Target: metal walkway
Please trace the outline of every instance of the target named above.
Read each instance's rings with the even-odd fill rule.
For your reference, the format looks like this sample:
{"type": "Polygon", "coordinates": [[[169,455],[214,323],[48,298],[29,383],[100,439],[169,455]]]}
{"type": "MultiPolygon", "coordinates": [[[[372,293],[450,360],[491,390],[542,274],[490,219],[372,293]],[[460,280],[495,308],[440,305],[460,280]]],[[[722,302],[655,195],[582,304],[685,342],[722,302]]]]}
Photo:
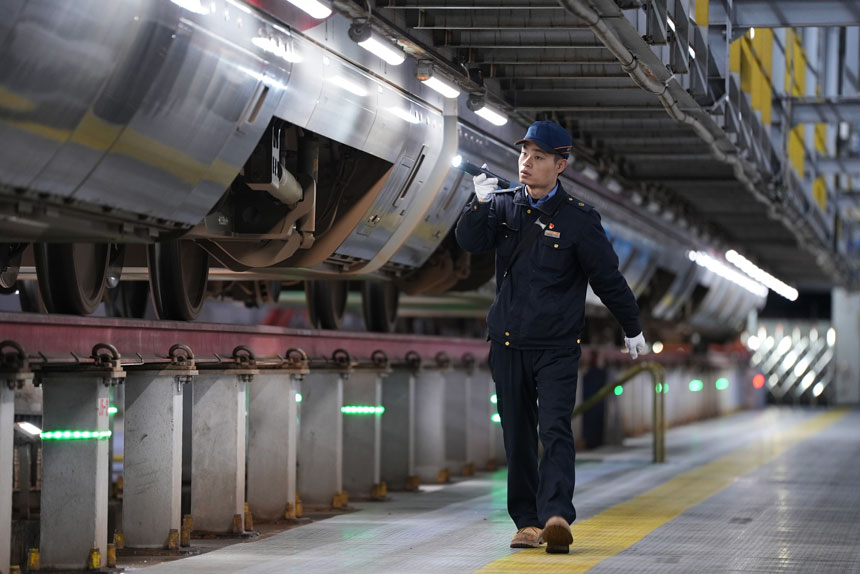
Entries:
{"type": "Polygon", "coordinates": [[[312,573],[503,572],[860,572],[860,464],[860,411],[789,410],[775,408],[760,412],[748,412],[670,430],[667,436],[668,464],[650,465],[650,438],[628,440],[623,447],[590,451],[579,456],[576,501],[579,517],[573,529],[575,539],[571,555],[547,555],[542,549],[515,551],[506,546],[514,530],[505,510],[505,470],[441,487],[424,487],[420,493],[391,493],[389,502],[353,504],[359,511],[299,527],[260,541],[238,544],[196,557],[146,568],[146,573],[312,573]]]}

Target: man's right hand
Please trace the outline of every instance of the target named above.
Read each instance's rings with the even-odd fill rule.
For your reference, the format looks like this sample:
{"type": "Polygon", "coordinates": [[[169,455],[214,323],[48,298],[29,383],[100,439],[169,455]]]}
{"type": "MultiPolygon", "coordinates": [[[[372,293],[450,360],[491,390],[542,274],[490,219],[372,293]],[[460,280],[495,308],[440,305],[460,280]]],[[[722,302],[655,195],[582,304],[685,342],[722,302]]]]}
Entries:
{"type": "Polygon", "coordinates": [[[496,189],[498,182],[498,178],[489,178],[486,174],[482,173],[472,178],[478,201],[483,202],[488,201],[494,189],[496,189]]]}

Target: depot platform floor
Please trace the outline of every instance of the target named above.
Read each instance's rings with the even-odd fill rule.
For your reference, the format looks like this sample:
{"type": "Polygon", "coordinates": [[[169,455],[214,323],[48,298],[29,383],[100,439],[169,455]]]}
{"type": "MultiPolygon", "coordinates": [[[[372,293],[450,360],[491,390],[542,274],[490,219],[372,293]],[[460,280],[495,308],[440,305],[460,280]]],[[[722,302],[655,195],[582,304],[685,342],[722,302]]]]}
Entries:
{"type": "Polygon", "coordinates": [[[439,487],[424,487],[420,493],[390,493],[391,501],[351,504],[360,510],[289,530],[266,539],[237,544],[202,555],[143,569],[147,573],[341,573],[568,572],[625,573],[760,572],[835,573],[860,572],[860,411],[772,408],[671,429],[667,435],[667,464],[650,465],[650,437],[630,439],[621,447],[589,451],[578,456],[575,502],[579,516],[573,528],[575,541],[570,555],[547,555],[543,549],[513,550],[507,544],[515,530],[505,511],[505,470],[439,487]]]}

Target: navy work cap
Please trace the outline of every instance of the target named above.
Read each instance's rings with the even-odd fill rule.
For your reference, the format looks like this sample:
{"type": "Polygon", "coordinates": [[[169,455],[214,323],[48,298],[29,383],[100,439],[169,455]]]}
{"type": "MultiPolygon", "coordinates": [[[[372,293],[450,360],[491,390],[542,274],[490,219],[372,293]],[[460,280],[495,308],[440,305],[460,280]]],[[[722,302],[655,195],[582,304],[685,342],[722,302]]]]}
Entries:
{"type": "Polygon", "coordinates": [[[569,155],[572,144],[572,139],[568,131],[558,124],[551,121],[536,121],[530,125],[524,138],[516,142],[515,145],[519,145],[527,141],[534,143],[544,150],[550,153],[558,154],[567,159],[569,155]]]}

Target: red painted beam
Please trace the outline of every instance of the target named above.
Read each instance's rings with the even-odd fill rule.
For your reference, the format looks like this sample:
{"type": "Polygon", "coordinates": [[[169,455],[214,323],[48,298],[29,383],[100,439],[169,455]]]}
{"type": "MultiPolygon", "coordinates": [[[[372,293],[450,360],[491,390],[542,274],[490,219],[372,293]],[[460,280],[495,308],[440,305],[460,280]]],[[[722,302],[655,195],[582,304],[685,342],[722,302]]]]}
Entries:
{"type": "Polygon", "coordinates": [[[30,357],[43,353],[47,355],[66,355],[73,353],[88,358],[97,343],[109,343],[116,347],[122,357],[135,357],[135,354],[166,356],[170,347],[177,343],[187,345],[199,359],[216,355],[231,358],[234,347],[245,345],[259,358],[283,357],[289,348],[300,348],[312,359],[330,358],[336,349],[345,349],[354,360],[368,361],[374,351],[383,350],[391,363],[401,363],[409,351],[419,353],[423,364],[434,364],[437,353],[444,352],[456,364],[460,364],[465,353],[471,353],[479,365],[486,363],[489,347],[488,341],[466,338],[293,329],[268,326],[256,326],[108,318],[102,318],[16,313],[0,313],[0,341],[9,340],[19,343],[30,357]]]}

